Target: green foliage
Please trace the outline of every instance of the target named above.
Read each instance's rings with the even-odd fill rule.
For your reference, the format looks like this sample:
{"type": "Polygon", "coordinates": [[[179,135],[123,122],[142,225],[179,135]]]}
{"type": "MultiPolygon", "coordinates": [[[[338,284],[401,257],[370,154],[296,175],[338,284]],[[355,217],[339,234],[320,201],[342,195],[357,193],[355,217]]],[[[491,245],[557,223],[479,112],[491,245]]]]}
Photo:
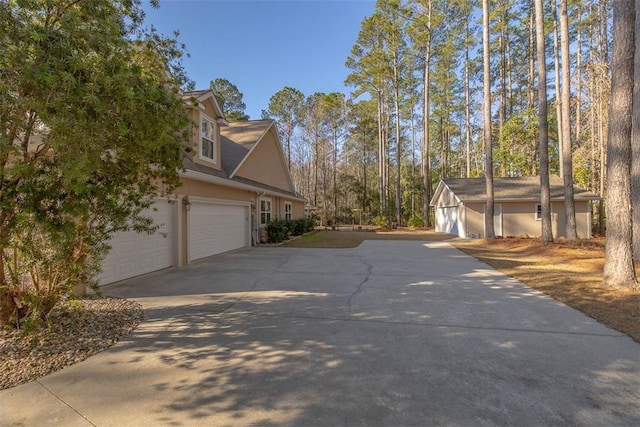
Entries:
{"type": "Polygon", "coordinates": [[[249,116],[245,114],[246,105],[243,101],[243,95],[239,90],[236,85],[232,84],[229,80],[222,78],[218,78],[210,82],[210,87],[213,92],[216,99],[224,114],[228,121],[232,122],[248,120],[249,116]]]}
{"type": "Polygon", "coordinates": [[[270,243],[278,243],[287,240],[291,234],[293,236],[298,236],[313,230],[315,226],[315,218],[311,217],[289,220],[276,219],[268,223],[265,228],[267,232],[267,241],[270,243]]]}
{"type": "Polygon", "coordinates": [[[291,235],[296,236],[302,235],[306,232],[312,231],[315,225],[315,219],[310,217],[306,218],[302,218],[287,221],[286,225],[291,235]]]}
{"type": "Polygon", "coordinates": [[[289,228],[286,220],[276,219],[269,222],[265,227],[267,234],[267,241],[270,243],[278,243],[288,239],[289,228]]]}
{"type": "Polygon", "coordinates": [[[424,221],[422,216],[416,214],[411,217],[408,222],[408,226],[414,228],[419,228],[423,226],[424,225],[424,221]]]}
{"type": "Polygon", "coordinates": [[[391,227],[390,219],[385,216],[381,215],[376,215],[372,220],[373,225],[374,225],[383,229],[390,229],[391,227]]]}
{"type": "Polygon", "coordinates": [[[120,230],[153,231],[155,226],[143,214],[159,194],[168,194],[180,183],[177,171],[182,168],[183,138],[188,128],[179,89],[187,83],[180,65],[181,47],[174,41],[142,27],[143,11],[138,0],[99,0],[72,2],[20,1],[0,2],[0,20],[3,26],[3,41],[0,45],[0,210],[0,323],[20,327],[33,326],[45,319],[57,301],[78,284],[91,284],[108,249],[107,242],[110,235],[120,230]]]}

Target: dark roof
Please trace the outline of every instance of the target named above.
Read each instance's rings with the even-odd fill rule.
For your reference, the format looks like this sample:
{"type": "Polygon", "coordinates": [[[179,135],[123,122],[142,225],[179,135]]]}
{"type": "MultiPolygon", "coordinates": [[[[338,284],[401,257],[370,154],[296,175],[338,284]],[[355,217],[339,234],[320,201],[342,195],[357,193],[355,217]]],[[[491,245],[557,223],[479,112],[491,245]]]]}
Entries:
{"type": "MultiPolygon", "coordinates": [[[[495,201],[524,200],[540,200],[540,176],[532,176],[530,177],[502,177],[494,178],[494,197],[495,201]]],[[[480,178],[471,178],[443,179],[442,182],[463,202],[482,201],[486,201],[486,186],[485,177],[480,178]]],[[[564,200],[564,184],[562,179],[557,176],[550,176],[550,196],[552,200],[564,200]]],[[[601,198],[597,194],[574,185],[574,199],[579,200],[598,200],[601,198]]]]}
{"type": "Polygon", "coordinates": [[[236,143],[224,136],[221,136],[221,153],[222,169],[226,172],[227,176],[231,176],[238,166],[245,158],[251,150],[245,146],[236,143]]]}
{"type": "Polygon", "coordinates": [[[220,170],[193,162],[192,156],[185,156],[183,163],[185,169],[225,179],[237,183],[254,186],[269,191],[276,192],[297,198],[304,198],[296,193],[242,177],[236,176],[230,178],[233,173],[250,152],[252,147],[259,141],[272,124],[274,120],[257,120],[255,121],[234,122],[226,126],[221,127],[220,147],[221,151],[221,164],[222,168],[220,170]]]}

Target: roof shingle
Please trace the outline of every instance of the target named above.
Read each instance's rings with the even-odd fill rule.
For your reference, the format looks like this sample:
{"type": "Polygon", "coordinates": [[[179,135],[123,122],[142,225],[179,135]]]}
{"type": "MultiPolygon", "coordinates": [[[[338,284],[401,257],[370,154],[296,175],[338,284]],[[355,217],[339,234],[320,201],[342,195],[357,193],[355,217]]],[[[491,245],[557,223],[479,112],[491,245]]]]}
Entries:
{"type": "MultiPolygon", "coordinates": [[[[530,177],[502,177],[494,178],[494,197],[495,201],[521,200],[540,200],[540,176],[532,176],[530,177]]],[[[481,178],[465,178],[443,179],[444,184],[463,202],[482,201],[486,201],[486,190],[485,177],[481,178]]],[[[564,184],[562,179],[558,176],[550,176],[550,194],[551,200],[564,200],[564,184]]],[[[597,194],[574,185],[574,198],[577,200],[598,200],[601,198],[597,194]]]]}

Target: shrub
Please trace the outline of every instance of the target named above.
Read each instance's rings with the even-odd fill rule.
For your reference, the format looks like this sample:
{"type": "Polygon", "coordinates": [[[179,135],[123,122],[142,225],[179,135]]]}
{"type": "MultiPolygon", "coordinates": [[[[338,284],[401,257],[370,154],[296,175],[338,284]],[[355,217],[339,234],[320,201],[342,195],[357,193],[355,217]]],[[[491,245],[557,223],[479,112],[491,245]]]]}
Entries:
{"type": "Polygon", "coordinates": [[[411,217],[408,222],[408,226],[410,227],[417,228],[422,227],[424,223],[423,221],[423,217],[420,215],[415,214],[411,217]]]}
{"type": "Polygon", "coordinates": [[[265,227],[267,234],[267,243],[278,243],[288,239],[289,229],[287,225],[287,221],[279,219],[271,220],[265,227]]]}
{"type": "Polygon", "coordinates": [[[303,234],[307,231],[307,218],[302,218],[300,219],[290,220],[287,222],[287,226],[291,235],[295,236],[299,236],[303,234]]]}
{"type": "Polygon", "coordinates": [[[374,217],[372,221],[374,225],[379,227],[383,229],[390,229],[390,223],[389,219],[384,216],[380,215],[379,215],[375,217],[374,217]]]}

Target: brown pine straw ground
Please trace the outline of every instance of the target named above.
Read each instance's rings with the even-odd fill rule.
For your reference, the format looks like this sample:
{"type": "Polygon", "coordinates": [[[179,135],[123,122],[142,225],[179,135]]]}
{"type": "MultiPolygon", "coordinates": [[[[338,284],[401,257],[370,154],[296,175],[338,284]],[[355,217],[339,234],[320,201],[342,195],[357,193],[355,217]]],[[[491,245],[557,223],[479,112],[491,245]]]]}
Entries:
{"type": "MultiPolygon", "coordinates": [[[[490,265],[500,271],[588,315],[606,325],[627,334],[636,341],[640,343],[640,286],[630,289],[609,289],[602,285],[604,258],[604,238],[571,242],[564,240],[558,240],[552,244],[544,245],[537,239],[527,239],[465,240],[427,230],[400,229],[386,232],[376,231],[353,231],[349,228],[338,231],[326,230],[316,231],[285,243],[284,246],[326,248],[356,247],[364,240],[427,240],[447,241],[460,250],[490,265]]],[[[640,278],[640,266],[636,265],[636,275],[640,278]]]]}

